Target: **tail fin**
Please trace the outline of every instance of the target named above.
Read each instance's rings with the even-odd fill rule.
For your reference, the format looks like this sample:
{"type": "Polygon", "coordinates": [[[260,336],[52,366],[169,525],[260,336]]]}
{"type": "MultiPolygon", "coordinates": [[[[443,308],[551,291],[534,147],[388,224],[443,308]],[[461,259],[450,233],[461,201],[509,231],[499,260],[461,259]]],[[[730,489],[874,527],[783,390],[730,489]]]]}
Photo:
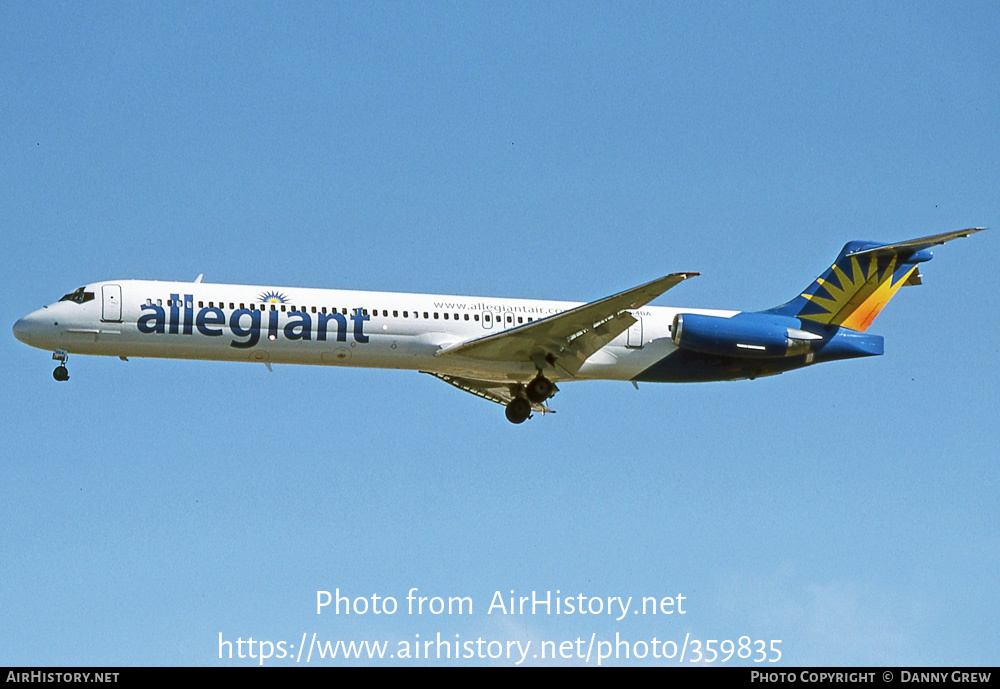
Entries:
{"type": "Polygon", "coordinates": [[[802,294],[785,304],[765,312],[794,317],[824,325],[841,326],[860,332],[864,332],[901,286],[922,284],[918,264],[932,259],[929,247],[961,237],[966,237],[986,228],[971,228],[892,244],[881,244],[873,242],[853,241],[846,244],[831,267],[815,280],[802,294]]]}

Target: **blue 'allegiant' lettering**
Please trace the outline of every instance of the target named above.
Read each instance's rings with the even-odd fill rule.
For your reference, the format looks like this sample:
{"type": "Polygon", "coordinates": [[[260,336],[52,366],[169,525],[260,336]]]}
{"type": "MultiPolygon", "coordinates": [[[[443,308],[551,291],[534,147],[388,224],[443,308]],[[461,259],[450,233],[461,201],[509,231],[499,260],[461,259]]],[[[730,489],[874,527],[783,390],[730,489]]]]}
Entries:
{"type": "Polygon", "coordinates": [[[172,334],[178,334],[179,304],[179,298],[178,294],[170,294],[170,310],[169,333],[172,334]]]}
{"type": "Polygon", "coordinates": [[[323,313],[318,315],[319,320],[318,325],[317,340],[322,341],[326,341],[327,337],[327,325],[330,320],[336,321],[337,325],[336,341],[341,342],[346,341],[347,324],[346,319],[342,314],[334,312],[329,314],[323,313]]]}
{"type": "Polygon", "coordinates": [[[184,313],[183,334],[188,335],[192,334],[193,314],[193,295],[184,295],[184,313]]]}
{"type": "Polygon", "coordinates": [[[278,313],[272,306],[272,310],[269,312],[268,331],[268,340],[276,340],[278,329],[278,313]]]}
{"type": "MultiPolygon", "coordinates": [[[[264,309],[236,309],[227,317],[223,308],[211,307],[201,308],[195,313],[193,295],[183,294],[183,312],[181,295],[170,293],[169,310],[158,304],[140,304],[141,314],[137,322],[138,332],[145,334],[174,334],[191,335],[196,329],[198,334],[208,337],[219,337],[225,334],[224,327],[228,325],[230,332],[237,338],[230,342],[230,346],[243,349],[256,346],[260,339],[264,309]]],[[[267,314],[266,333],[269,340],[276,340],[279,335],[290,341],[313,339],[313,318],[308,312],[297,310],[288,313],[288,319],[282,328],[278,310],[269,310],[267,314]]],[[[347,319],[341,312],[317,313],[315,335],[317,341],[327,341],[331,321],[336,324],[336,342],[347,341],[348,326],[347,319]]],[[[362,308],[354,309],[350,318],[353,323],[353,335],[356,342],[364,344],[369,342],[369,337],[364,332],[364,324],[371,319],[362,308]]]]}
{"type": "Polygon", "coordinates": [[[150,334],[154,333],[163,334],[165,331],[165,325],[166,317],[162,306],[151,304],[143,304],[139,307],[142,311],[151,310],[151,313],[141,315],[137,323],[138,330],[142,333],[150,334]]]}
{"type": "Polygon", "coordinates": [[[221,336],[223,332],[222,328],[213,328],[208,326],[217,325],[224,325],[226,322],[225,314],[219,308],[203,308],[198,313],[196,319],[196,325],[200,334],[207,336],[221,336]]]}
{"type": "Polygon", "coordinates": [[[260,311],[245,309],[237,309],[231,314],[229,324],[231,332],[238,337],[247,337],[247,339],[241,342],[234,340],[230,343],[232,347],[241,348],[249,348],[254,346],[258,343],[260,335],[260,311]],[[241,324],[241,320],[243,316],[249,316],[251,323],[249,328],[244,328],[241,324]]]}
{"type": "Polygon", "coordinates": [[[301,311],[291,311],[289,314],[290,319],[285,326],[284,331],[285,338],[289,340],[297,340],[302,339],[307,340],[311,340],[311,319],[308,313],[301,311]]]}
{"type": "Polygon", "coordinates": [[[369,337],[363,334],[363,322],[371,319],[368,315],[363,313],[363,309],[357,308],[351,318],[354,323],[354,334],[355,340],[359,343],[365,343],[369,342],[369,337]]]}

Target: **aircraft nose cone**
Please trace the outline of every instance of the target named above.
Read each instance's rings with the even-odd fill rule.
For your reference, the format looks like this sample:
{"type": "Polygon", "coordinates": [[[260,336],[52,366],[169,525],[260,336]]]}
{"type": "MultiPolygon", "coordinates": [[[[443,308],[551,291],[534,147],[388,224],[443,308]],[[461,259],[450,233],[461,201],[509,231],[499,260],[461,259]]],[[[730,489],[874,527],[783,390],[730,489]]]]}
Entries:
{"type": "Polygon", "coordinates": [[[15,337],[20,341],[31,346],[39,347],[40,338],[44,338],[46,331],[44,327],[45,322],[52,323],[41,313],[37,311],[24,316],[14,324],[12,329],[15,337]]]}
{"type": "Polygon", "coordinates": [[[13,327],[13,333],[16,338],[22,342],[28,344],[28,338],[29,325],[27,317],[18,320],[13,327]]]}

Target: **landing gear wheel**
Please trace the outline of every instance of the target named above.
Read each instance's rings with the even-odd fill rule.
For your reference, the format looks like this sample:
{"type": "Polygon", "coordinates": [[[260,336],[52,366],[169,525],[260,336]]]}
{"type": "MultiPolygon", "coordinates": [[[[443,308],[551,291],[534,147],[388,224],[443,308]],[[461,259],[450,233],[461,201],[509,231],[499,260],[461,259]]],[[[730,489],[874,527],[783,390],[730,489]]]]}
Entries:
{"type": "Polygon", "coordinates": [[[68,370],[65,365],[59,365],[53,372],[53,376],[55,380],[60,382],[67,381],[69,378],[68,370]]]}
{"type": "Polygon", "coordinates": [[[530,401],[536,403],[541,403],[550,398],[554,393],[555,387],[553,383],[540,374],[525,386],[525,394],[530,401]]]}
{"type": "Polygon", "coordinates": [[[531,415],[531,403],[526,399],[522,397],[517,397],[510,402],[505,409],[505,413],[507,420],[514,424],[519,424],[524,422],[531,415]]]}

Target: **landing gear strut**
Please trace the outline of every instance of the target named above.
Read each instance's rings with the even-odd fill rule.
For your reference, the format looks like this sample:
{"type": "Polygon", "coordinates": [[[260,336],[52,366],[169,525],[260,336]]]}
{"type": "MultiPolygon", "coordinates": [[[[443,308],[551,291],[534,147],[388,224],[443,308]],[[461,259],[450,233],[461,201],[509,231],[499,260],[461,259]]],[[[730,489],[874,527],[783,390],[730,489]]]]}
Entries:
{"type": "Polygon", "coordinates": [[[65,363],[68,358],[68,353],[64,350],[56,350],[53,354],[52,359],[60,362],[60,364],[53,372],[53,376],[55,380],[60,382],[67,381],[69,378],[68,370],[65,363]]]}

